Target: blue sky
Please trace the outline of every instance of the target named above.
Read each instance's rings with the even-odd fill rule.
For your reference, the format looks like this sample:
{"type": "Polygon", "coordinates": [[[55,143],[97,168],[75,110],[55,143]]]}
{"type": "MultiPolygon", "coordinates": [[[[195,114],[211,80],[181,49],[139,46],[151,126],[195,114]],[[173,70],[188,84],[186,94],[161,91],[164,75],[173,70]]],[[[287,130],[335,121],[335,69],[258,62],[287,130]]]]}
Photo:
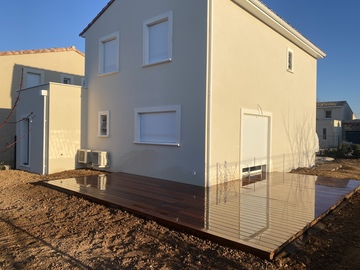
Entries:
{"type": "Polygon", "coordinates": [[[79,34],[101,10],[108,2],[108,0],[0,0],[1,5],[0,14],[0,31],[1,35],[0,42],[0,51],[48,48],[59,47],[68,47],[73,45],[80,50],[84,52],[84,39],[78,36],[79,34]]]}
{"type": "MultiPolygon", "coordinates": [[[[356,115],[360,119],[360,0],[337,1],[333,0],[262,0],[265,4],[326,53],[327,57],[318,61],[318,70],[317,101],[347,100],[356,115]]],[[[77,36],[106,4],[109,0],[1,0],[0,19],[0,51],[4,51],[74,46],[84,52],[84,40],[77,36]]]]}
{"type": "Polygon", "coordinates": [[[355,114],[360,118],[360,0],[349,0],[345,1],[327,0],[263,0],[261,1],[327,54],[326,58],[318,60],[317,97],[317,101],[325,101],[346,100],[349,104],[355,114]]]}

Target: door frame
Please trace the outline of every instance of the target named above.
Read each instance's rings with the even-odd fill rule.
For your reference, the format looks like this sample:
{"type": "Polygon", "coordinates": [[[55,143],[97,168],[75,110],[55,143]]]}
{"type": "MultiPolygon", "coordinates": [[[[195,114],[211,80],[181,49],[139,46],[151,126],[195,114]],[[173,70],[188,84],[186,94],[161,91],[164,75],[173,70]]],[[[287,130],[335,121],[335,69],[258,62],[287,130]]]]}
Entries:
{"type": "MultiPolygon", "coordinates": [[[[243,148],[244,139],[243,132],[245,131],[244,122],[244,117],[247,115],[266,117],[268,120],[268,128],[267,145],[266,172],[270,172],[272,167],[271,160],[271,154],[272,122],[272,114],[273,113],[269,112],[262,111],[260,105],[258,110],[247,109],[243,108],[240,109],[240,144],[239,155],[240,167],[239,165],[240,173],[240,177],[244,176],[243,175],[243,168],[245,168],[244,164],[242,162],[242,158],[244,155],[243,151],[244,147],[243,148]]],[[[260,171],[265,172],[262,170],[264,170],[263,166],[262,166],[260,171]]]]}

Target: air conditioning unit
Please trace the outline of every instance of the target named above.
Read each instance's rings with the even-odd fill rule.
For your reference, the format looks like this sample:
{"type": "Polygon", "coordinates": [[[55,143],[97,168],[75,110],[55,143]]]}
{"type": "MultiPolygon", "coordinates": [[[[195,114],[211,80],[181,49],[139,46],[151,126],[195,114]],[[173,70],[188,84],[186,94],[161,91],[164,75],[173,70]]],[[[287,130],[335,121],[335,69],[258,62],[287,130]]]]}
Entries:
{"type": "Polygon", "coordinates": [[[77,154],[78,162],[81,163],[86,164],[91,162],[91,150],[85,149],[79,149],[77,154]]]}
{"type": "Polygon", "coordinates": [[[106,151],[92,151],[92,164],[93,166],[97,166],[101,168],[107,167],[108,163],[108,156],[106,151]]]}

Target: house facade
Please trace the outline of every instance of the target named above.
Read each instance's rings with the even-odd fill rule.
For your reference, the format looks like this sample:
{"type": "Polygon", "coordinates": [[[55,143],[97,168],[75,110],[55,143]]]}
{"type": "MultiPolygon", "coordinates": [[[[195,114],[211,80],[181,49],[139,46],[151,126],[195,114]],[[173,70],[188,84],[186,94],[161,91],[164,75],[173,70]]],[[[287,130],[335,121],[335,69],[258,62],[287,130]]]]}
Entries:
{"type": "Polygon", "coordinates": [[[83,125],[82,149],[106,151],[110,160],[105,169],[114,172],[119,171],[203,186],[210,186],[220,182],[239,178],[257,171],[287,171],[296,167],[313,165],[317,138],[315,126],[316,76],[317,59],[325,57],[324,53],[259,1],[232,0],[219,0],[177,1],[173,0],[135,1],[114,0],[109,3],[80,34],[86,40],[86,52],[85,71],[88,88],[83,100],[83,113],[87,118],[83,125]]]}
{"type": "MultiPolygon", "coordinates": [[[[72,46],[73,47],[30,50],[0,52],[0,72],[1,76],[0,85],[0,123],[2,123],[10,114],[17,97],[17,90],[20,89],[21,78],[23,77],[22,87],[23,89],[50,82],[54,82],[75,85],[82,85],[84,73],[84,65],[85,59],[84,54],[72,46]]],[[[15,147],[9,147],[14,142],[16,133],[16,125],[14,124],[16,117],[16,111],[14,111],[9,119],[7,124],[3,125],[0,131],[0,162],[11,165],[13,168],[15,164],[15,147]]]]}
{"type": "Polygon", "coordinates": [[[344,136],[343,131],[343,121],[349,121],[355,119],[355,115],[349,105],[346,101],[330,101],[328,102],[317,102],[316,105],[317,108],[316,113],[316,129],[319,141],[320,148],[324,148],[337,147],[341,143],[346,140],[346,136],[344,136]]]}

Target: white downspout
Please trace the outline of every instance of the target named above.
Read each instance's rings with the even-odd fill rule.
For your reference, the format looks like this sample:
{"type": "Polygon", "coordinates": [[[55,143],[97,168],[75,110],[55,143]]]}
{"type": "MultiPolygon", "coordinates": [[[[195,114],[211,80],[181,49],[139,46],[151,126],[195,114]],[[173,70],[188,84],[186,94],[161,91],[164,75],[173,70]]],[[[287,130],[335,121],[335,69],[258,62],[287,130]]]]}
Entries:
{"type": "Polygon", "coordinates": [[[43,162],[42,166],[43,168],[42,170],[42,174],[48,174],[48,131],[47,133],[48,125],[48,91],[46,90],[41,90],[40,93],[41,96],[43,96],[43,143],[42,156],[43,162]]]}
{"type": "Polygon", "coordinates": [[[212,0],[208,0],[208,27],[207,50],[207,98],[206,111],[206,140],[206,187],[210,187],[210,178],[211,146],[211,114],[212,92],[212,52],[213,24],[212,26],[213,20],[213,4],[212,0]]]}

